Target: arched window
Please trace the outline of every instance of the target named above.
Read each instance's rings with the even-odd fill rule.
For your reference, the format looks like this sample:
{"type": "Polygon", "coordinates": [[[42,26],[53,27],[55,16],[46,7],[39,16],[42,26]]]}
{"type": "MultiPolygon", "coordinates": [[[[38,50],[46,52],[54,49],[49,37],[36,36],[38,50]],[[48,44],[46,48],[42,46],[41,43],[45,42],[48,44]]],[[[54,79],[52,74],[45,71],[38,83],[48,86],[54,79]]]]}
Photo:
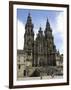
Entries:
{"type": "Polygon", "coordinates": [[[21,65],[20,67],[20,63],[18,66],[18,69],[20,69],[21,65]]]}
{"type": "Polygon", "coordinates": [[[26,75],[26,71],[25,69],[23,73],[24,75],[25,77],[26,75]]]}

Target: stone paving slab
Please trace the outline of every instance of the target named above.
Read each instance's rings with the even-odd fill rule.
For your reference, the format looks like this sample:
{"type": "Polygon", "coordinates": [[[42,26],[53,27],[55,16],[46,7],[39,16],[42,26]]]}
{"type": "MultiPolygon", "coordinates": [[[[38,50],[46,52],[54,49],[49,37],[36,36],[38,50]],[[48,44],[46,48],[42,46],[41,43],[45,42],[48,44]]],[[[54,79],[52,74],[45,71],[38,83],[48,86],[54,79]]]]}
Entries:
{"type": "Polygon", "coordinates": [[[49,76],[43,76],[41,77],[28,77],[22,78],[18,78],[18,80],[36,80],[49,79],[62,79],[64,77],[62,76],[53,76],[55,77],[49,76]]]}

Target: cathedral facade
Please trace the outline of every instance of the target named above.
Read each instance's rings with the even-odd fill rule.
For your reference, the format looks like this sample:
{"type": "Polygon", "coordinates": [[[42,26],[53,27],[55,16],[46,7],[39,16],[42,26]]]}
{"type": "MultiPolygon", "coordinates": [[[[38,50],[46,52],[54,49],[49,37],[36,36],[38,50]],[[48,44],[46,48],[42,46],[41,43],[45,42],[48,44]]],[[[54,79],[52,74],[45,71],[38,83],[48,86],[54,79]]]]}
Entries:
{"type": "MultiPolygon", "coordinates": [[[[56,62],[56,58],[57,52],[56,47],[54,42],[54,38],[53,36],[51,27],[48,19],[46,20],[46,24],[44,32],[43,32],[41,27],[39,27],[38,33],[35,39],[34,38],[35,35],[34,30],[34,24],[32,22],[32,18],[29,12],[27,19],[27,21],[25,25],[25,29],[24,40],[24,45],[23,50],[18,50],[17,52],[17,56],[19,57],[23,57],[21,60],[24,61],[20,64],[19,62],[21,61],[18,62],[18,68],[20,69],[20,66],[23,66],[21,70],[19,70],[18,71],[18,75],[22,74],[20,73],[24,74],[24,77],[26,72],[25,70],[27,70],[26,68],[28,64],[29,71],[31,72],[30,69],[31,66],[33,70],[33,67],[47,67],[51,66],[55,67],[57,65],[56,62]],[[27,62],[27,64],[24,63],[27,62]]],[[[20,60],[19,58],[17,59],[20,60]]]]}
{"type": "Polygon", "coordinates": [[[32,66],[50,66],[48,65],[53,66],[57,65],[56,64],[56,60],[55,55],[56,57],[56,47],[54,43],[54,39],[52,34],[52,30],[50,26],[50,24],[47,18],[46,26],[44,32],[43,32],[41,27],[39,28],[37,36],[35,40],[34,39],[34,34],[35,36],[34,31],[34,26],[32,22],[32,19],[29,13],[25,27],[24,42],[24,49],[23,49],[25,53],[27,53],[29,56],[32,55],[32,66]]]}

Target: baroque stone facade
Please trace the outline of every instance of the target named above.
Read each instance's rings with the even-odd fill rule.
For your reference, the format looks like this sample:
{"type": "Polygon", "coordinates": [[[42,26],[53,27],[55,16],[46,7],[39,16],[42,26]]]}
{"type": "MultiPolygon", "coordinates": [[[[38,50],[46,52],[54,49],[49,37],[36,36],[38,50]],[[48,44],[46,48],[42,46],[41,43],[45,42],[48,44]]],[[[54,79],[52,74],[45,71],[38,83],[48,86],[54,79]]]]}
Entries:
{"type": "Polygon", "coordinates": [[[53,66],[51,65],[55,66],[56,64],[56,58],[55,60],[56,52],[56,47],[54,43],[52,32],[52,30],[49,23],[48,18],[47,20],[45,29],[44,34],[43,36],[43,32],[41,27],[40,27],[36,38],[34,41],[34,37],[35,33],[34,35],[34,29],[33,31],[34,25],[32,23],[32,19],[29,13],[27,20],[27,22],[25,26],[25,30],[24,41],[24,52],[28,54],[29,56],[32,55],[32,65],[35,66],[43,66],[41,65],[45,66],[49,65],[53,66]]]}
{"type": "MultiPolygon", "coordinates": [[[[17,56],[18,60],[17,58],[18,62],[17,60],[18,69],[17,74],[18,72],[18,77],[22,77],[26,75],[26,71],[28,67],[27,77],[28,76],[29,76],[33,73],[37,66],[38,68],[42,67],[47,68],[51,66],[56,67],[60,61],[61,60],[60,57],[61,57],[60,53],[58,57],[58,52],[57,52],[55,43],[54,42],[54,38],[52,34],[52,30],[48,19],[47,18],[45,29],[43,33],[41,26],[40,29],[39,27],[38,33],[35,39],[34,38],[35,35],[34,30],[34,26],[32,22],[32,18],[29,12],[27,19],[27,21],[25,27],[24,41],[24,45],[23,50],[17,50],[17,56]],[[56,61],[58,60],[59,62],[56,61]],[[21,65],[21,70],[20,68],[21,65]],[[29,73],[31,74],[28,74],[29,73]]],[[[63,61],[63,58],[62,59],[63,61]]]]}

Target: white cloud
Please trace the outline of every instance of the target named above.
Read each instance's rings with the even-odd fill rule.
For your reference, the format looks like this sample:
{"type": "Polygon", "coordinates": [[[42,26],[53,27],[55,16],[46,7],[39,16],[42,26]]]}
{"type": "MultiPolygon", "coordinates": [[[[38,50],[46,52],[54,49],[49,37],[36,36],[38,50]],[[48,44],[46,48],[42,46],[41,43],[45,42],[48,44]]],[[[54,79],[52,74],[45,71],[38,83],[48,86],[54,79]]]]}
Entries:
{"type": "Polygon", "coordinates": [[[24,41],[24,37],[25,29],[25,25],[19,20],[17,20],[17,27],[18,31],[17,36],[18,34],[18,47],[16,48],[20,49],[23,49],[24,41]]]}
{"type": "Polygon", "coordinates": [[[55,29],[53,32],[55,34],[60,33],[61,35],[62,36],[63,36],[64,28],[64,13],[61,12],[56,18],[56,22],[55,29]]]}
{"type": "Polygon", "coordinates": [[[62,11],[56,18],[56,23],[54,28],[53,26],[54,30],[53,31],[54,39],[57,49],[59,49],[60,53],[63,53],[64,51],[64,13],[62,11]]]}

